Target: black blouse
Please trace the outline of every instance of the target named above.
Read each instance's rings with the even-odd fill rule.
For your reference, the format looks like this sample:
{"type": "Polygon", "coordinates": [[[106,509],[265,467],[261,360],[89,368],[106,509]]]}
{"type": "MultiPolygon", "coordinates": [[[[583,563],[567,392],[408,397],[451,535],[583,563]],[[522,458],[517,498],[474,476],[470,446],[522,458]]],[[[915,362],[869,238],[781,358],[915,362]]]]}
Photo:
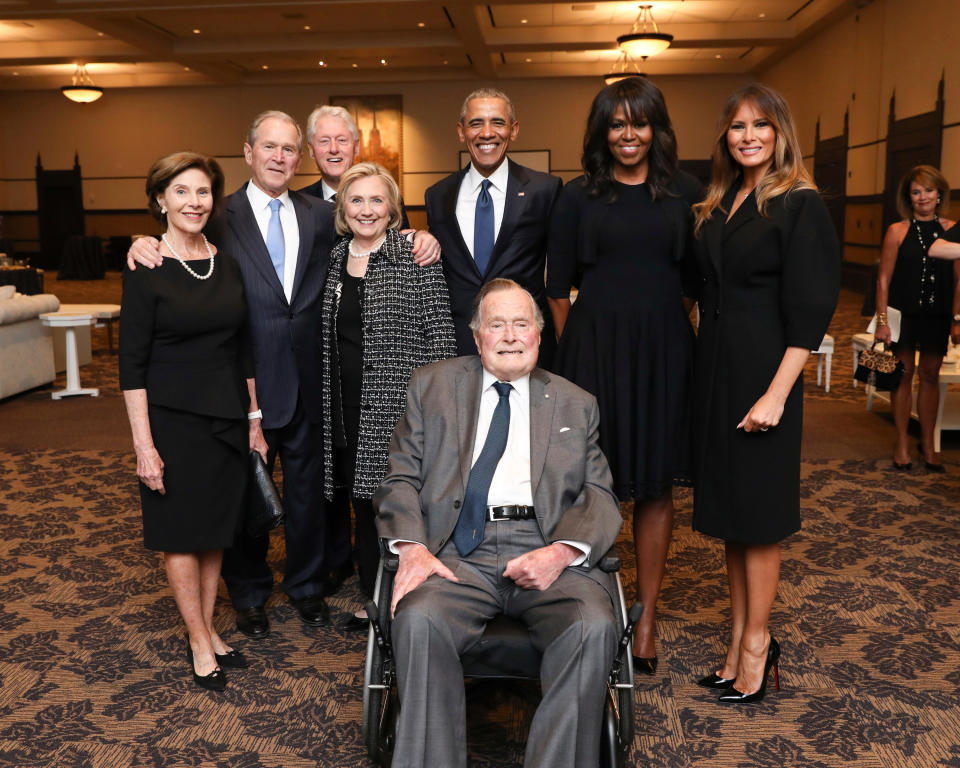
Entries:
{"type": "Polygon", "coordinates": [[[940,236],[949,237],[949,233],[945,234],[939,219],[928,221],[909,221],[907,232],[898,250],[897,258],[890,284],[888,305],[908,314],[952,314],[953,290],[953,262],[929,257],[927,251],[932,243],[940,236]]]}

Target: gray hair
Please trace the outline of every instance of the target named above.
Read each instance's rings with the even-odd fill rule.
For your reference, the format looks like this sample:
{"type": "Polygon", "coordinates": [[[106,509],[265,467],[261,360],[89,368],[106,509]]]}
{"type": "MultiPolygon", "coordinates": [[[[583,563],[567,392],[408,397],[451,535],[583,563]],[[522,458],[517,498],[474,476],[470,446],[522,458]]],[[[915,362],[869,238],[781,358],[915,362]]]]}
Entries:
{"type": "Polygon", "coordinates": [[[302,152],[303,135],[300,126],[294,118],[285,112],[277,110],[267,110],[256,116],[251,124],[247,135],[246,142],[249,146],[253,147],[256,143],[258,127],[267,119],[276,119],[287,122],[295,127],[297,134],[297,144],[298,152],[302,152]]]}
{"type": "Polygon", "coordinates": [[[327,105],[322,105],[314,108],[308,117],[306,127],[306,137],[308,143],[312,143],[313,138],[316,131],[316,126],[321,118],[330,117],[341,119],[347,126],[349,131],[353,137],[354,141],[359,141],[359,132],[358,127],[352,115],[348,110],[341,106],[327,105]]]}
{"type": "Polygon", "coordinates": [[[507,94],[499,89],[491,87],[481,87],[473,91],[465,98],[460,111],[459,122],[463,124],[469,107],[469,102],[475,99],[502,99],[506,103],[509,120],[511,124],[517,122],[515,109],[511,100],[507,94]]]}
{"type": "Polygon", "coordinates": [[[474,332],[480,330],[482,323],[482,306],[485,299],[489,294],[515,289],[522,291],[529,299],[533,308],[535,321],[538,331],[542,331],[545,324],[543,313],[531,293],[514,280],[506,278],[496,278],[483,285],[473,302],[472,315],[469,327],[474,332]]]}

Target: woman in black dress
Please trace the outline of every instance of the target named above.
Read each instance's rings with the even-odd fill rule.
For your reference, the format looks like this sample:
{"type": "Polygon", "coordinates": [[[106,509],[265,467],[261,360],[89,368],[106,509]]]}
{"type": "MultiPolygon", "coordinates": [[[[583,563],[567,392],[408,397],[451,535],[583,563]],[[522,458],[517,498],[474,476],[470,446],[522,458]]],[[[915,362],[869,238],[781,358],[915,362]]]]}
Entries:
{"type": "Polygon", "coordinates": [[[892,340],[887,315],[888,306],[902,312],[899,339],[891,345],[905,369],[900,384],[892,397],[897,436],[893,465],[898,470],[911,470],[908,430],[912,405],[912,387],[915,370],[919,376],[917,405],[922,437],[920,445],[925,466],[929,471],[944,472],[944,466],[936,460],[933,438],[939,399],[939,372],[951,331],[952,316],[960,312],[960,296],[955,289],[960,272],[960,264],[954,265],[928,257],[928,249],[955,222],[941,217],[949,200],[950,190],[948,182],[936,168],[928,165],[919,165],[910,170],[901,180],[897,193],[897,210],[904,219],[889,226],[883,242],[876,291],[877,325],[875,339],[889,345],[892,340]],[[915,358],[919,350],[919,364],[915,358]]]}
{"type": "Polygon", "coordinates": [[[187,151],[162,158],[150,169],[146,185],[150,210],[166,228],[161,247],[164,260],[160,268],[125,272],[120,326],[119,375],[133,435],[140,487],[145,547],[163,552],[166,572],[188,634],[187,654],[197,686],[222,691],[227,682],[221,667],[246,667],[246,658],[223,641],[212,625],[223,550],[233,543],[244,505],[249,450],[267,451],[257,419],[247,419],[259,413],[256,402],[252,360],[247,335],[247,308],[239,269],[231,257],[218,253],[202,232],[222,192],[223,175],[216,161],[187,151]]]}
{"type": "Polygon", "coordinates": [[[697,262],[701,277],[695,371],[695,470],[694,529],[724,540],[731,605],[731,637],[723,666],[698,682],[705,687],[725,690],[719,701],[737,703],[760,700],[765,693],[767,674],[779,659],[779,647],[766,628],[778,585],[781,540],[798,530],[803,368],[811,350],[819,347],[837,302],[841,259],[833,224],[804,166],[789,107],[777,92],[756,83],[736,91],[725,105],[714,150],[712,179],[704,202],[696,206],[697,262]]]}
{"type": "Polygon", "coordinates": [[[645,609],[634,638],[635,669],[652,675],[656,672],[655,609],[673,526],[672,485],[689,473],[689,397],[693,334],[683,297],[682,267],[691,237],[692,220],[690,205],[702,197],[701,187],[691,176],[678,172],[676,140],[661,92],[645,78],[630,78],[602,89],[593,101],[587,122],[582,159],[584,174],[565,185],[554,208],[550,237],[547,291],[559,338],[554,370],[596,396],[600,407],[600,442],[612,471],[619,500],[634,500],[633,528],[637,559],[637,593],[645,609]],[[579,287],[578,298],[571,308],[570,288],[579,287]]]}
{"type": "MultiPolygon", "coordinates": [[[[330,270],[323,298],[321,339],[323,368],[324,452],[334,460],[325,463],[325,495],[340,507],[353,506],[359,579],[362,591],[372,598],[379,560],[379,539],[375,528],[372,496],[386,474],[389,444],[395,426],[405,408],[407,383],[414,368],[456,355],[453,324],[446,283],[439,263],[424,267],[415,266],[412,241],[397,231],[401,218],[399,188],[385,168],[370,162],[353,165],[341,178],[336,203],[336,229],[342,237],[331,252],[330,270]]],[[[347,628],[366,628],[366,620],[357,614],[347,628]]]]}

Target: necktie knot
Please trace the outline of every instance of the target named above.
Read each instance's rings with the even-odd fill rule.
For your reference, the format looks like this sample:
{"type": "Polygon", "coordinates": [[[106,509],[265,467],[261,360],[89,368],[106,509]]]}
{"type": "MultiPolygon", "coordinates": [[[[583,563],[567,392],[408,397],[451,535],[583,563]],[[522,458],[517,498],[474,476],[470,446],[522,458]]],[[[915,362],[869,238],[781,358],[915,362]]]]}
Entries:
{"type": "Polygon", "coordinates": [[[483,179],[481,183],[481,194],[489,194],[489,189],[492,185],[492,182],[488,179],[483,179]]]}
{"type": "Polygon", "coordinates": [[[493,385],[501,399],[508,395],[513,388],[511,384],[506,382],[502,382],[498,381],[493,385]]]}
{"type": "Polygon", "coordinates": [[[269,205],[272,213],[278,212],[283,202],[276,198],[270,200],[269,205]]]}

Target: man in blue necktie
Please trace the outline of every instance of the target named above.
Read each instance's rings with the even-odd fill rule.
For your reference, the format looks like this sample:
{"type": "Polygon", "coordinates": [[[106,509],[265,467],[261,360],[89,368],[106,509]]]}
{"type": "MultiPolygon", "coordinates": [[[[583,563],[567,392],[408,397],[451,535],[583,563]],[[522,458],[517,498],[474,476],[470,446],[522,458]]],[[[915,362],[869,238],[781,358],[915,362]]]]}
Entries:
{"type": "Polygon", "coordinates": [[[491,88],[481,88],[470,93],[464,101],[457,125],[458,136],[470,155],[470,164],[426,190],[424,198],[429,230],[439,241],[443,254],[443,267],[448,286],[458,353],[464,355],[475,354],[476,348],[469,324],[474,299],[482,285],[497,277],[513,279],[531,293],[548,320],[541,338],[540,364],[549,370],[556,341],[552,320],[548,313],[544,277],[548,233],[552,207],[561,187],[561,180],[557,177],[525,167],[508,158],[508,149],[520,132],[514,104],[504,92],[491,88]]]}
{"type": "Polygon", "coordinates": [[[531,295],[514,281],[496,278],[478,293],[471,324],[480,356],[461,357],[419,368],[410,379],[406,411],[394,433],[387,476],[374,498],[379,536],[400,556],[392,600],[395,617],[392,628],[401,704],[393,766],[466,766],[465,705],[460,655],[478,641],[488,621],[501,612],[525,622],[542,657],[541,676],[543,696],[531,727],[524,766],[597,766],[606,676],[616,650],[617,632],[613,613],[614,581],[594,566],[614,542],[622,523],[607,463],[597,443],[599,416],[595,398],[566,380],[536,368],[543,317],[531,295]]]}

